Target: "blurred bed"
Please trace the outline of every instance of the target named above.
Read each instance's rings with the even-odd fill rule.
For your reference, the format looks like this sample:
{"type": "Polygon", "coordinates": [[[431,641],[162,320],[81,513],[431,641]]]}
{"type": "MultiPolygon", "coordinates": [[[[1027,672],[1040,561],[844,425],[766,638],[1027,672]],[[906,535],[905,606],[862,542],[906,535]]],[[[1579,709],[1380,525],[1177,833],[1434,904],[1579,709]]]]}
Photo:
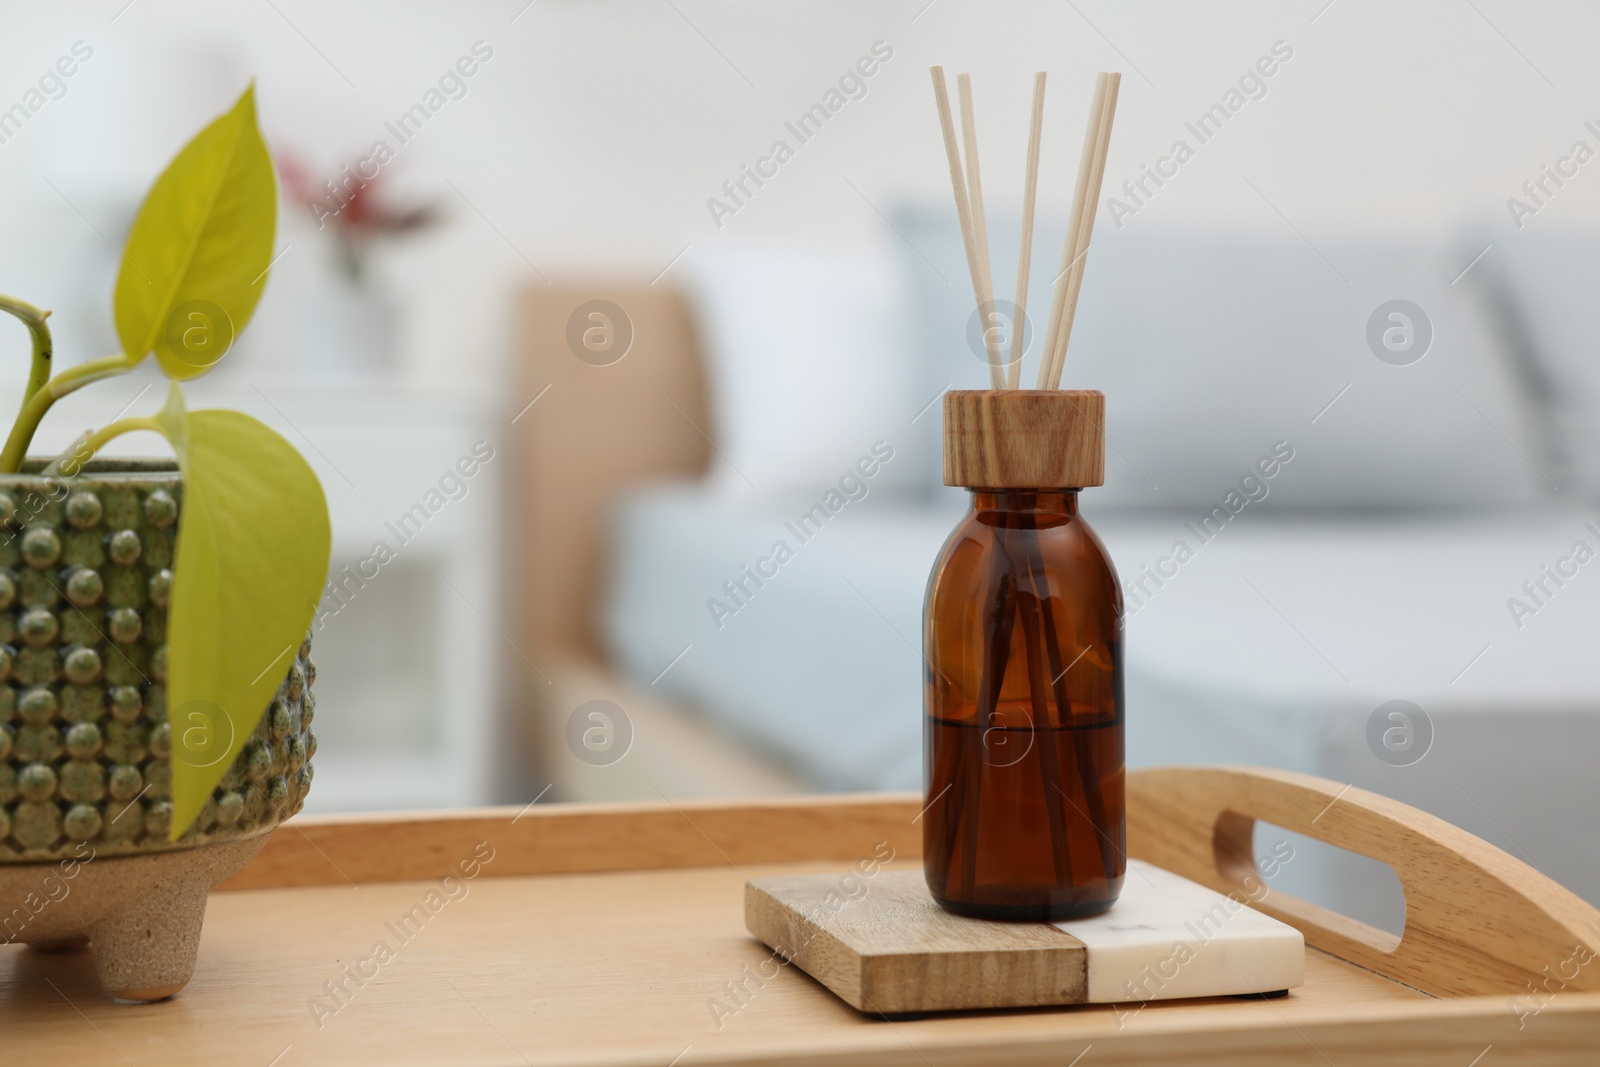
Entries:
{"type": "MultiPolygon", "coordinates": [[[[1108,393],[1108,485],[1084,493],[1083,512],[1105,541],[1126,584],[1129,763],[1241,762],[1309,771],[1397,796],[1493,840],[1592,900],[1600,900],[1600,849],[1583,830],[1600,797],[1588,756],[1600,746],[1600,677],[1590,664],[1600,613],[1600,515],[1593,441],[1600,418],[1600,377],[1580,296],[1600,281],[1600,242],[1526,243],[1458,278],[1470,255],[1453,244],[1239,242],[1203,235],[1112,233],[1098,241],[1065,380],[1108,393]],[[1396,297],[1423,307],[1432,333],[1426,356],[1407,366],[1379,360],[1365,341],[1371,312],[1396,297]],[[1276,454],[1272,478],[1256,464],[1276,454]]],[[[532,296],[525,394],[552,389],[520,422],[526,645],[548,683],[533,675],[533,750],[543,776],[570,799],[607,799],[820,790],[920,788],[920,615],[927,570],[965,501],[937,484],[938,396],[946,386],[981,387],[985,371],[964,340],[970,316],[958,238],[939,212],[899,211],[886,247],[837,251],[726,248],[695,263],[683,299],[656,289],[574,285],[532,296]],[[574,360],[563,339],[571,310],[597,296],[615,301],[635,319],[634,349],[603,369],[574,360]],[[602,767],[576,757],[566,738],[572,712],[589,699],[611,699],[634,724],[628,756],[602,767]]],[[[1348,912],[1384,920],[1355,875],[1339,897],[1348,912]]],[[[1297,880],[1339,878],[1308,863],[1297,880]]]]}

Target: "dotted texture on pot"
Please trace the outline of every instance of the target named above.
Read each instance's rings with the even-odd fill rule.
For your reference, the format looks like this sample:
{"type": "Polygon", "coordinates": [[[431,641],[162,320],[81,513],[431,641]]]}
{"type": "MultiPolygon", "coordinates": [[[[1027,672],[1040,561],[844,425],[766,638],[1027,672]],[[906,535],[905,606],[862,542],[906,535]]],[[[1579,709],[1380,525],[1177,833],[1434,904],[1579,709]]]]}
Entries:
{"type": "Polygon", "coordinates": [[[182,744],[175,745],[166,702],[166,632],[174,550],[182,503],[182,478],[139,463],[130,473],[88,473],[68,480],[22,475],[0,477],[0,855],[0,862],[37,862],[77,853],[85,841],[100,855],[160,851],[260,833],[300,810],[310,786],[314,705],[309,635],[296,654],[272,702],[190,830],[176,842],[169,842],[171,761],[190,752],[224,751],[230,740],[210,737],[219,717],[194,715],[176,724],[182,744]]]}

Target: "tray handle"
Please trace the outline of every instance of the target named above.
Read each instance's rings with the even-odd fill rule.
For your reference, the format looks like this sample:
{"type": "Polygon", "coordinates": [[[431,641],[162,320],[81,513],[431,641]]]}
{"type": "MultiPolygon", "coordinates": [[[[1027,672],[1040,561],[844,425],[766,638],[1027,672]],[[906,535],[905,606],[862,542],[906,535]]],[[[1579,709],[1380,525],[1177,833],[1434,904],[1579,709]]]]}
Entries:
{"type": "Polygon", "coordinates": [[[1600,911],[1521,861],[1441,819],[1377,794],[1310,775],[1244,767],[1171,767],[1130,772],[1127,783],[1128,853],[1237,898],[1301,930],[1310,946],[1436,996],[1550,994],[1563,989],[1600,990],[1600,911]],[[1406,900],[1406,925],[1401,937],[1264,886],[1255,867],[1253,828],[1258,819],[1389,864],[1398,875],[1406,900]]]}

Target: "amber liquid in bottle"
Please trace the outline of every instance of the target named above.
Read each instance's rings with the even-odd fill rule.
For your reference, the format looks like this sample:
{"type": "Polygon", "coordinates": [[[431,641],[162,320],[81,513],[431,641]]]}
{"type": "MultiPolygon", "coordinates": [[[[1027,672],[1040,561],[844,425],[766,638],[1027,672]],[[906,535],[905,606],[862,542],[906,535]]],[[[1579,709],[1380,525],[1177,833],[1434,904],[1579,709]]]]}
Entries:
{"type": "Polygon", "coordinates": [[[1050,920],[1100,913],[1117,900],[1125,873],[1124,736],[1120,590],[1113,566],[1099,540],[1078,514],[1076,489],[977,490],[970,511],[948,540],[930,577],[925,610],[925,761],[924,867],[932,896],[951,911],[982,918],[1050,920]]]}

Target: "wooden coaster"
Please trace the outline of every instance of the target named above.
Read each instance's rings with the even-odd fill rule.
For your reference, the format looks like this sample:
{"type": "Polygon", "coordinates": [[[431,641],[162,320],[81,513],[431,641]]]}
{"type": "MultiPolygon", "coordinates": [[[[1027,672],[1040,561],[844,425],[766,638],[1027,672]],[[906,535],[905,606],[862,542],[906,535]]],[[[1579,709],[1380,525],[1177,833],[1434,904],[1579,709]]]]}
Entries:
{"type": "MultiPolygon", "coordinates": [[[[920,870],[880,871],[873,877],[824,873],[760,878],[745,885],[746,929],[858,1010],[887,1015],[954,1010],[1129,1002],[1284,991],[1302,984],[1304,973],[1304,939],[1298,930],[1250,908],[1244,892],[1225,896],[1159,868],[1133,860],[1117,905],[1101,916],[1053,924],[984,921],[950,914],[933,902],[920,870]]],[[[1256,880],[1254,891],[1264,897],[1268,887],[1256,880]]]]}

